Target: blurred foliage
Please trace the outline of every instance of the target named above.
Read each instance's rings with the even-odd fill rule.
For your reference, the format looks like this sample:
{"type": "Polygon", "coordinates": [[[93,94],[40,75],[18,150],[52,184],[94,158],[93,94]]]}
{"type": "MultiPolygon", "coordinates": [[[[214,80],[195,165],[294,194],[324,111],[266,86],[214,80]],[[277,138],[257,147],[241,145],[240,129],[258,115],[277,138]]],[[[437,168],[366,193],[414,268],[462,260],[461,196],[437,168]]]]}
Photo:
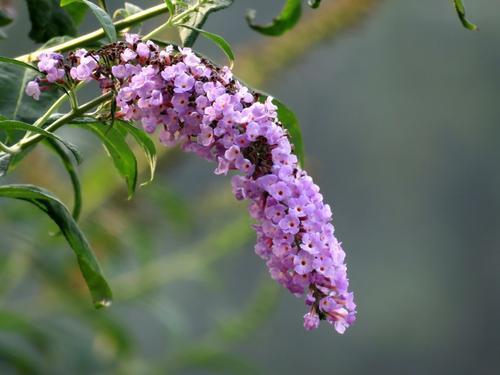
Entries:
{"type": "Polygon", "coordinates": [[[261,87],[265,81],[274,76],[282,67],[303,55],[313,46],[355,25],[379,4],[382,0],[336,0],[338,1],[325,2],[318,11],[312,12],[309,17],[306,17],[289,32],[278,38],[270,40],[266,39],[256,44],[247,46],[237,51],[238,61],[235,67],[236,74],[244,79],[254,87],[261,87]]]}

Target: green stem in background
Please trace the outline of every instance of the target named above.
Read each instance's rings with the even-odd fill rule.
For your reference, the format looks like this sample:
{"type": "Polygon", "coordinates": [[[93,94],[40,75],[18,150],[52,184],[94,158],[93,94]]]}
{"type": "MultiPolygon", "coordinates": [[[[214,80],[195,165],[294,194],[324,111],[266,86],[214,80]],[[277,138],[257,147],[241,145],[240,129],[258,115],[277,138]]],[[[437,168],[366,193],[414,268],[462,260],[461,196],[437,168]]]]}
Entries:
{"type": "MultiPolygon", "coordinates": [[[[87,34],[64,43],[59,44],[49,48],[21,56],[17,57],[16,59],[21,61],[28,62],[34,61],[41,52],[63,52],[72,50],[82,45],[97,41],[105,37],[105,33],[103,29],[100,29],[87,34]]],[[[149,19],[153,18],[158,15],[169,12],[166,4],[160,4],[116,22],[114,24],[117,31],[119,31],[135,25],[149,19]]]]}
{"type": "MultiPolygon", "coordinates": [[[[49,132],[54,132],[62,126],[68,123],[72,120],[76,118],[85,114],[89,110],[99,105],[104,103],[113,97],[113,92],[108,92],[78,107],[69,113],[63,116],[48,126],[45,130],[49,132]]],[[[15,147],[17,152],[30,146],[42,140],[45,136],[37,134],[23,140],[18,143],[15,147]]]]}
{"type": "Polygon", "coordinates": [[[171,15],[165,24],[163,24],[153,30],[149,33],[142,37],[145,40],[150,39],[156,34],[162,30],[166,27],[171,26],[176,26],[180,22],[182,22],[185,17],[191,13],[194,12],[202,5],[207,1],[205,0],[199,0],[193,5],[182,12],[175,16],[171,15]]]}
{"type": "Polygon", "coordinates": [[[6,145],[2,142],[0,140],[0,151],[2,151],[9,154],[15,154],[16,152],[16,150],[15,149],[10,147],[6,145]]]}
{"type": "Polygon", "coordinates": [[[55,102],[52,105],[43,116],[38,119],[33,125],[36,127],[40,127],[44,125],[45,123],[50,117],[64,102],[68,97],[69,94],[64,94],[55,102]]]}

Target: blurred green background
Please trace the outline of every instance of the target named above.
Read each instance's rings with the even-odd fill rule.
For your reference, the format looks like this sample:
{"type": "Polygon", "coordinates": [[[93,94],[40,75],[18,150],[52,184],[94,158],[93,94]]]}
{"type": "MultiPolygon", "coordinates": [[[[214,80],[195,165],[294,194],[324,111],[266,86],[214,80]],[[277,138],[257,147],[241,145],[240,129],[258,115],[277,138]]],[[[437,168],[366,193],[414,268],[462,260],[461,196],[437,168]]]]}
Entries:
{"type": "MultiPolygon", "coordinates": [[[[500,257],[500,2],[488,0],[467,1],[468,13],[481,29],[475,33],[463,30],[448,0],[421,0],[417,2],[390,0],[324,0],[320,10],[306,12],[298,27],[281,38],[264,38],[244,25],[244,12],[249,6],[258,10],[258,20],[269,20],[279,11],[282,1],[236,0],[234,6],[211,17],[205,28],[226,37],[237,50],[236,71],[242,79],[274,94],[294,109],[302,123],[308,168],[334,209],[334,224],[347,252],[351,284],[358,302],[358,322],[342,337],[325,324],[312,333],[302,329],[303,303],[272,282],[262,261],[252,252],[255,239],[244,205],[231,197],[229,179],[212,176],[213,165],[171,149],[160,158],[158,174],[153,184],[139,190],[134,199],[127,201],[124,187],[97,140],[73,129],[64,132],[81,146],[87,161],[81,167],[84,189],[84,216],[81,224],[97,252],[117,298],[110,309],[94,311],[71,252],[62,238],[48,235],[55,229],[44,215],[26,203],[0,200],[0,373],[83,374],[412,374],[490,374],[499,373],[500,257]]],[[[45,150],[38,150],[2,181],[39,183],[72,202],[68,181],[56,158],[45,150]]],[[[16,56],[36,48],[27,37],[29,23],[23,1],[18,2],[17,22],[7,30],[11,37],[0,42],[0,55],[16,56]]],[[[224,62],[218,50],[201,40],[196,48],[224,62]]],[[[83,30],[97,27],[90,16],[83,30]]],[[[157,2],[135,1],[143,7],[157,2]]],[[[121,1],[108,1],[114,10],[121,1]]]]}

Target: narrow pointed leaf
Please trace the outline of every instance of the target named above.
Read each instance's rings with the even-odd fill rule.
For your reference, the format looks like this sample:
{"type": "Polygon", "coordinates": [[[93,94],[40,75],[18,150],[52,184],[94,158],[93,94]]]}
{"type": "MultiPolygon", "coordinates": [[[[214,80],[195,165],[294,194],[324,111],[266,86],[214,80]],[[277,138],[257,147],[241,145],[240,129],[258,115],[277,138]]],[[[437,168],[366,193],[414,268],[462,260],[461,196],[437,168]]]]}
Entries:
{"type": "Polygon", "coordinates": [[[256,14],[255,10],[248,11],[246,17],[247,22],[251,28],[262,34],[270,36],[277,36],[281,35],[290,29],[294,27],[299,20],[302,12],[301,0],[287,0],[279,15],[275,17],[271,23],[266,25],[259,25],[255,23],[255,18],[256,14]]]}
{"type": "Polygon", "coordinates": [[[19,66],[23,68],[31,69],[39,73],[41,72],[34,66],[30,64],[11,58],[0,56],[0,62],[4,62],[10,64],[19,66]]]}
{"type": "Polygon", "coordinates": [[[175,14],[175,6],[171,0],[165,0],[165,3],[169,11],[169,15],[170,17],[175,14]]]}
{"type": "Polygon", "coordinates": [[[301,166],[304,166],[305,157],[304,150],[302,135],[299,122],[294,112],[282,102],[273,97],[273,103],[278,107],[277,111],[279,120],[288,131],[291,138],[291,141],[294,147],[294,151],[298,158],[301,166]]]}
{"type": "Polygon", "coordinates": [[[225,39],[218,35],[198,28],[183,24],[179,26],[198,32],[208,39],[212,41],[222,50],[229,60],[230,64],[230,67],[232,67],[234,63],[235,57],[231,47],[229,43],[225,39]]]}
{"type": "Polygon", "coordinates": [[[53,103],[58,98],[60,94],[57,89],[51,89],[42,93],[39,102],[25,94],[26,84],[40,74],[32,69],[27,69],[18,65],[0,61],[0,95],[0,115],[8,119],[19,120],[30,123],[36,121],[53,103]]]}
{"type": "Polygon", "coordinates": [[[82,206],[82,195],[81,186],[76,167],[69,156],[67,152],[61,147],[59,143],[49,138],[46,143],[61,159],[63,163],[65,168],[69,175],[71,180],[74,196],[74,201],[72,213],[72,217],[77,221],[80,215],[82,206]]]}
{"type": "Polygon", "coordinates": [[[122,121],[116,121],[115,126],[119,127],[123,127],[136,141],[145,153],[150,169],[150,179],[141,185],[145,185],[153,181],[156,167],[157,156],[156,155],[156,148],[154,143],[148,135],[141,129],[139,129],[132,124],[128,122],[122,121]]]}
{"type": "Polygon", "coordinates": [[[454,1],[454,5],[457,12],[459,18],[463,26],[468,29],[474,31],[478,29],[476,25],[470,22],[466,17],[466,12],[462,0],[452,0],[454,1]]]}
{"type": "MultiPolygon", "coordinates": [[[[233,0],[211,0],[210,2],[206,2],[201,5],[196,12],[192,14],[186,19],[181,21],[183,25],[188,25],[195,28],[202,28],[209,14],[223,9],[228,7],[233,4],[233,0]]],[[[199,32],[195,30],[185,28],[181,28],[179,31],[180,38],[183,46],[187,47],[191,47],[195,42],[198,36],[199,36],[199,32]]]]}
{"type": "Polygon", "coordinates": [[[75,3],[65,6],[65,9],[70,16],[73,20],[73,21],[77,26],[81,24],[85,18],[88,10],[88,8],[85,4],[81,3],[76,3],[75,1],[75,3]]]}
{"type": "MultiPolygon", "coordinates": [[[[143,9],[136,5],[128,2],[125,2],[123,8],[120,8],[115,11],[113,15],[113,20],[117,21],[115,20],[123,19],[140,12],[144,10],[143,9]]],[[[135,25],[136,28],[140,28],[143,24],[141,23],[135,25]]],[[[124,32],[130,29],[126,29],[121,32],[124,32]]]]}
{"type": "Polygon", "coordinates": [[[106,11],[97,5],[90,1],[86,0],[61,0],[61,6],[66,6],[72,4],[76,2],[85,4],[92,12],[96,17],[101,25],[108,38],[111,43],[117,41],[117,35],[115,27],[111,18],[106,11]]]}
{"type": "Polygon", "coordinates": [[[112,300],[112,293],[95,256],[88,242],[64,204],[49,192],[39,187],[31,185],[6,185],[0,187],[0,197],[16,199],[26,201],[36,206],[44,212],[55,222],[71,247],[76,257],[84,279],[92,296],[93,301],[96,308],[106,307],[109,306],[112,300]]]}
{"type": "Polygon", "coordinates": [[[58,136],[45,130],[26,123],[20,121],[10,120],[0,120],[0,130],[3,130],[7,132],[16,130],[27,131],[34,133],[40,134],[44,136],[53,140],[61,142],[73,155],[78,163],[81,163],[82,157],[78,149],[74,145],[58,136]]]}
{"type": "MultiPolygon", "coordinates": [[[[294,152],[297,156],[299,160],[301,166],[304,166],[305,158],[304,147],[301,129],[300,124],[294,112],[285,105],[284,103],[273,97],[273,104],[277,106],[277,110],[278,118],[282,125],[287,130],[290,137],[291,142],[294,147],[294,152]]],[[[260,96],[260,101],[263,102],[269,97],[269,95],[261,92],[258,92],[260,96]]]]}
{"type": "Polygon", "coordinates": [[[101,123],[93,122],[95,123],[73,124],[90,131],[100,139],[112,160],[114,165],[119,173],[125,180],[127,185],[129,199],[133,195],[136,189],[138,176],[137,165],[137,161],[134,154],[125,140],[125,134],[115,127],[101,123]]]}

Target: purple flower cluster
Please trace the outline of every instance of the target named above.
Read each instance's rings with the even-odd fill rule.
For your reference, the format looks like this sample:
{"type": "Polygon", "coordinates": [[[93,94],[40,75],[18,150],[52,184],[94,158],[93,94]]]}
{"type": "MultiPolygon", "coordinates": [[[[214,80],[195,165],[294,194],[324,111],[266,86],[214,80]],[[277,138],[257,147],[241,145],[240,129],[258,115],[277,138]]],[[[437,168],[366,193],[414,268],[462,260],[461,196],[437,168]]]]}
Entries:
{"type": "MultiPolygon", "coordinates": [[[[45,77],[42,81],[51,84],[61,81],[65,78],[64,59],[63,55],[56,53],[42,53],[38,56],[39,60],[38,67],[41,72],[44,73],[45,77]]],[[[35,80],[28,82],[25,90],[26,94],[32,97],[37,100],[39,99],[42,89],[39,84],[42,80],[40,78],[36,78],[35,80]]]]}
{"type": "MultiPolygon", "coordinates": [[[[179,145],[185,150],[217,162],[216,174],[226,174],[233,169],[240,172],[232,177],[233,193],[238,200],[250,200],[249,213],[259,223],[254,226],[257,233],[256,253],[265,260],[272,277],[296,296],[304,296],[309,309],[304,318],[304,327],[309,330],[318,327],[320,320],[327,320],[341,334],[355,321],[356,308],[352,293],[348,291],[348,281],[345,262],[345,253],[335,236],[330,206],[324,202],[319,188],[299,165],[286,131],[278,119],[276,107],[269,96],[265,101],[234,79],[228,67],[219,68],[195,55],[190,49],[169,47],[162,49],[150,41],[142,42],[137,35],[128,35],[125,42],[116,43],[94,54],[81,50],[71,56],[72,66],[65,68],[74,81],[98,80],[104,90],[116,89],[117,116],[127,120],[140,122],[147,133],[158,132],[160,141],[166,146],[179,145]]],[[[46,73],[48,81],[61,76],[59,55],[40,55],[40,70],[46,73]]],[[[31,83],[27,87],[28,94],[35,97],[39,94],[31,83]]]]}

